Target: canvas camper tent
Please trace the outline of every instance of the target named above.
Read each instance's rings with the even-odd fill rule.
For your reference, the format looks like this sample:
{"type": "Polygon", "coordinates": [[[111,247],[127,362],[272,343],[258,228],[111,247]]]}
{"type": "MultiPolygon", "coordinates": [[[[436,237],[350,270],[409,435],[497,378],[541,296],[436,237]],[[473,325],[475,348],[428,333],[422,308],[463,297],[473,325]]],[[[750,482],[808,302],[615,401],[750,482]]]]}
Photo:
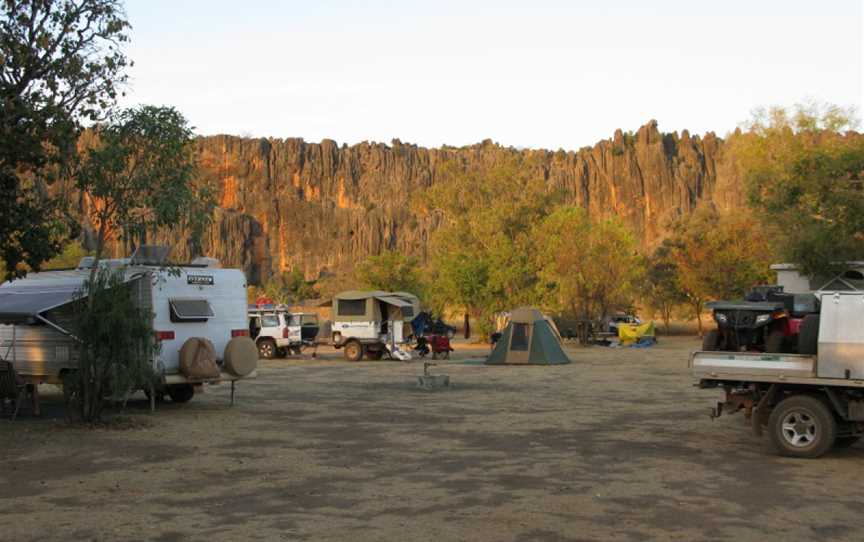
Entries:
{"type": "Polygon", "coordinates": [[[528,307],[516,308],[511,312],[510,319],[494,349],[486,361],[486,365],[527,364],[547,365],[558,364],[566,364],[571,362],[561,347],[560,335],[552,320],[535,308],[528,307]]]}
{"type": "Polygon", "coordinates": [[[403,360],[410,359],[410,354],[398,347],[407,341],[410,334],[410,324],[419,310],[419,299],[412,294],[405,292],[365,291],[346,291],[338,294],[326,303],[332,304],[332,344],[337,348],[345,348],[345,357],[351,361],[357,361],[365,356],[369,359],[380,359],[385,353],[403,360]]]}

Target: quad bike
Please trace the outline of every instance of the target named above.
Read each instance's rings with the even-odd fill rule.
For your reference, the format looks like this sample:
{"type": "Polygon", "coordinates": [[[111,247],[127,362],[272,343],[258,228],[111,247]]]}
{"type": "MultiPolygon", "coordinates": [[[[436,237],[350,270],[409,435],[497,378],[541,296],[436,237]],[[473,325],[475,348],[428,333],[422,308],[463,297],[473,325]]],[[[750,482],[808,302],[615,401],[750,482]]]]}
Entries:
{"type": "Polygon", "coordinates": [[[709,331],[703,339],[703,351],[753,351],[771,353],[793,353],[797,351],[798,336],[803,318],[809,314],[818,314],[819,309],[816,297],[811,294],[796,294],[784,293],[781,286],[758,286],[741,301],[717,301],[706,304],[713,310],[713,316],[718,329],[709,331]]]}

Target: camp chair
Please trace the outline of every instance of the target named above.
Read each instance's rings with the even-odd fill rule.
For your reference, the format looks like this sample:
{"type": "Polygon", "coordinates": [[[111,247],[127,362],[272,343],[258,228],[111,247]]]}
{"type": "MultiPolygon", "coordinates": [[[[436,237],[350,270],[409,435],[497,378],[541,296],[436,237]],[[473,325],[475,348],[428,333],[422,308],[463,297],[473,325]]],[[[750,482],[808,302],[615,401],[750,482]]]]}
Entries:
{"type": "Polygon", "coordinates": [[[6,403],[7,399],[13,401],[14,407],[12,415],[12,422],[16,419],[18,413],[22,402],[27,394],[27,385],[16,373],[14,367],[10,362],[0,359],[0,413],[5,412],[6,403]]]}

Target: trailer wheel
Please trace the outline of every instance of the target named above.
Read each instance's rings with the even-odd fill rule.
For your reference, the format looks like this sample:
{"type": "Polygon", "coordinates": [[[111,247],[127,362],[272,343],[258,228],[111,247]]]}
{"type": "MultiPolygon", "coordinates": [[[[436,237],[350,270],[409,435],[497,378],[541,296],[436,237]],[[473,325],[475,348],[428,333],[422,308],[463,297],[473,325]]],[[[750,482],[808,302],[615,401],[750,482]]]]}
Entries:
{"type": "Polygon", "coordinates": [[[276,354],[277,348],[275,342],[271,339],[263,339],[258,342],[257,346],[260,357],[264,359],[272,359],[276,354]]]}
{"type": "Polygon", "coordinates": [[[350,340],[345,344],[344,348],[344,352],[345,358],[349,361],[355,362],[360,360],[363,356],[364,352],[364,348],[360,342],[355,340],[350,340]]]}
{"type": "Polygon", "coordinates": [[[167,392],[172,401],[176,403],[187,403],[194,397],[194,386],[187,384],[183,385],[176,385],[167,387],[167,392]]]}
{"type": "Polygon", "coordinates": [[[783,331],[779,329],[771,329],[768,333],[765,339],[765,349],[766,353],[783,353],[784,338],[785,339],[783,331]]]}
{"type": "Polygon", "coordinates": [[[711,329],[713,330],[708,331],[703,338],[702,351],[714,351],[718,350],[719,342],[719,334],[718,330],[711,329]]]}
{"type": "Polygon", "coordinates": [[[775,406],[769,418],[769,427],[771,440],[778,452],[785,456],[804,458],[817,458],[831,449],[835,442],[837,430],[836,420],[826,404],[818,398],[810,395],[794,395],[785,399],[775,406]]]}

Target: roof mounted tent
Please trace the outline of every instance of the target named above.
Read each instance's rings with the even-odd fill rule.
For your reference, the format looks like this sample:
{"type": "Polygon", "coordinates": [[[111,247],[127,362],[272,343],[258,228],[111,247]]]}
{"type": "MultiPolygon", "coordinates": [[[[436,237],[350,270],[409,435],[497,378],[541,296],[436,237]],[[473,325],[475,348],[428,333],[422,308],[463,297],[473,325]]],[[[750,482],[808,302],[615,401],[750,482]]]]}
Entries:
{"type": "Polygon", "coordinates": [[[522,307],[513,310],[509,321],[494,349],[485,362],[486,365],[528,364],[545,365],[566,364],[571,362],[561,346],[560,336],[553,322],[540,311],[531,307],[522,307]]]}

